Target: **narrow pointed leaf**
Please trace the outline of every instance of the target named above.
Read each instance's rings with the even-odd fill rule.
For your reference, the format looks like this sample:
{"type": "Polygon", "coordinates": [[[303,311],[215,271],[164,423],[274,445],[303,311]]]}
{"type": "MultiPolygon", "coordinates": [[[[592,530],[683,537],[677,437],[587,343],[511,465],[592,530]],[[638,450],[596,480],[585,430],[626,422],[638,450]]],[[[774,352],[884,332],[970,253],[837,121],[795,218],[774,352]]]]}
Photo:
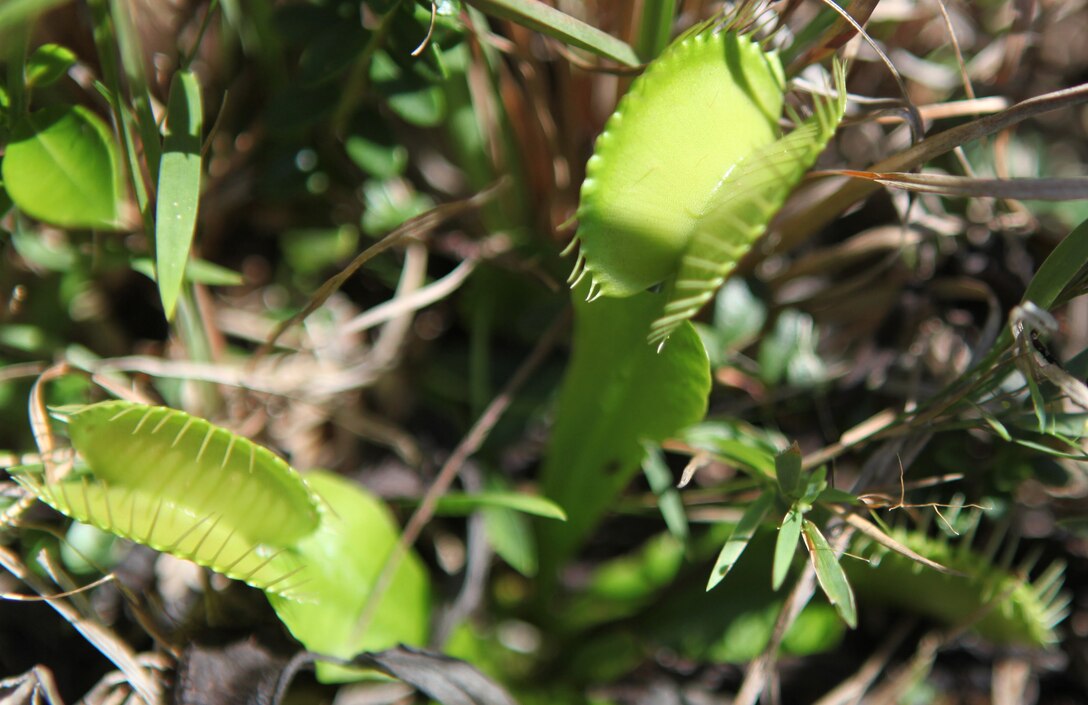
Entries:
{"type": "Polygon", "coordinates": [[[195,230],[200,190],[201,174],[202,102],[200,85],[195,73],[188,71],[178,71],[172,80],[168,105],[163,153],[160,163],[156,204],[156,270],[160,296],[167,319],[172,319],[184,279],[184,274],[195,230]]]}
{"type": "Polygon", "coordinates": [[[469,4],[488,14],[515,22],[536,31],[540,32],[572,46],[587,50],[600,56],[634,68],[641,64],[638,57],[630,46],[621,40],[537,0],[466,0],[469,4]]]}
{"type": "Polygon", "coordinates": [[[686,541],[689,534],[688,523],[682,500],[673,480],[673,475],[666,463],[660,448],[653,444],[644,444],[645,454],[642,463],[643,473],[653,492],[658,499],[658,505],[667,527],[674,537],[681,541],[686,541]]]}
{"type": "Polygon", "coordinates": [[[831,603],[849,627],[855,628],[857,624],[857,611],[853,591],[837,557],[825,538],[813,522],[804,520],[804,531],[806,542],[819,584],[831,603]]]}
{"type": "Polygon", "coordinates": [[[523,493],[506,491],[486,491],[472,494],[448,493],[440,499],[436,511],[438,515],[463,516],[483,508],[504,508],[540,517],[565,521],[566,515],[562,508],[547,498],[523,493]]]}
{"type": "Polygon", "coordinates": [[[1088,219],[1078,226],[1062,240],[1041,265],[1029,284],[1023,298],[1024,302],[1032,302],[1042,309],[1049,309],[1054,306],[1062,292],[1074,282],[1088,260],[1088,219]]]}
{"type": "Polygon", "coordinates": [[[782,585],[789,571],[801,532],[803,515],[796,505],[789,510],[780,526],[775,549],[772,573],[772,588],[777,591],[782,585]]]}
{"type": "Polygon", "coordinates": [[[799,445],[795,441],[790,447],[775,457],[775,465],[777,480],[782,491],[787,497],[797,498],[797,491],[800,485],[802,459],[799,445]]]}
{"type": "Polygon", "coordinates": [[[711,590],[727,575],[747,547],[763,519],[774,502],[775,496],[772,491],[764,491],[756,500],[751,503],[744,513],[720,552],[707,584],[706,590],[711,590]]]}

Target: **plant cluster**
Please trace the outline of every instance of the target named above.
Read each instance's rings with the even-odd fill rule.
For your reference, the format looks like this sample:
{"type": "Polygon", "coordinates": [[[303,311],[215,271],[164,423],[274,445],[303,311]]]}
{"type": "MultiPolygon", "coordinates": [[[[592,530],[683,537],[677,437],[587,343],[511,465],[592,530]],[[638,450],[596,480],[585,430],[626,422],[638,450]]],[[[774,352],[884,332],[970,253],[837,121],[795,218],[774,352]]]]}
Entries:
{"type": "Polygon", "coordinates": [[[143,702],[368,698],[367,702],[546,703],[964,702],[1001,692],[1013,702],[1076,702],[1088,690],[1071,658],[1084,638],[1085,427],[1088,420],[1088,193],[1083,46],[1065,35],[1088,21],[1084,8],[1061,2],[1009,3],[742,2],[471,0],[186,0],[7,0],[0,12],[0,448],[0,594],[0,698],[143,702]],[[99,661],[49,660],[56,643],[99,661]]]}

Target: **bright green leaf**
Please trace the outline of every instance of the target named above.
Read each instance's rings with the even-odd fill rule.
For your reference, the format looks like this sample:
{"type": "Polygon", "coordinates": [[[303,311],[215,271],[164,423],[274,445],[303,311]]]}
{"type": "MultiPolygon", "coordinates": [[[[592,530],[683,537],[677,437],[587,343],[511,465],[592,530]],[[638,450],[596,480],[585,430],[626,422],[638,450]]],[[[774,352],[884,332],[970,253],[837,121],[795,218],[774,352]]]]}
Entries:
{"type": "Polygon", "coordinates": [[[1045,260],[1033,277],[1023,297],[1022,302],[1031,301],[1041,308],[1048,309],[1054,305],[1061,293],[1075,281],[1078,274],[1088,262],[1088,221],[1085,221],[1064,238],[1045,260]]]}
{"type": "Polygon", "coordinates": [[[859,504],[860,502],[856,495],[843,490],[832,487],[828,487],[818,494],[818,500],[824,502],[842,504],[859,504]]]}
{"type": "Polygon", "coordinates": [[[804,520],[804,529],[806,542],[819,584],[831,603],[849,627],[855,628],[857,624],[857,611],[853,591],[841,566],[836,555],[816,525],[808,520],[804,520]]]}
{"type": "Polygon", "coordinates": [[[54,83],[74,65],[77,59],[76,54],[66,47],[55,44],[45,44],[40,46],[28,57],[26,65],[26,83],[28,87],[43,87],[54,83]]]}
{"type": "Polygon", "coordinates": [[[783,583],[791,566],[801,531],[803,514],[795,504],[787,513],[780,526],[775,548],[772,572],[772,588],[777,591],[783,583]]]}
{"type": "Polygon", "coordinates": [[[14,203],[24,212],[40,220],[62,227],[108,229],[117,227],[121,189],[120,163],[112,132],[100,119],[83,106],[50,106],[29,115],[16,124],[2,163],[3,182],[14,203]]]}
{"type": "MultiPolygon", "coordinates": [[[[300,540],[293,549],[307,567],[303,576],[309,580],[302,589],[311,596],[305,601],[269,594],[269,599],[280,618],[296,638],[309,650],[348,659],[361,651],[376,651],[402,644],[420,646],[426,642],[430,613],[430,591],[428,577],[421,561],[414,552],[409,552],[398,567],[388,588],[382,596],[364,632],[358,631],[359,619],[372,588],[399,536],[399,530],[387,508],[357,484],[329,472],[313,471],[306,474],[306,482],[327,504],[319,529],[300,540]]],[[[360,672],[327,663],[317,662],[317,678],[323,682],[342,682],[359,679],[360,672]]]]}
{"type": "MultiPolygon", "coordinates": [[[[212,286],[240,286],[244,281],[243,276],[239,273],[208,261],[200,259],[188,259],[185,270],[185,281],[212,286]]],[[[130,266],[134,270],[155,281],[155,266],[149,258],[137,258],[130,261],[130,266]]]]}
{"type": "Polygon", "coordinates": [[[735,277],[728,280],[716,296],[714,305],[713,326],[717,334],[719,344],[730,349],[736,349],[746,344],[759,334],[767,318],[767,306],[762,300],[756,297],[742,278],[735,277]]]}
{"type": "Polygon", "coordinates": [[[799,506],[803,513],[808,511],[820,495],[828,486],[826,481],[827,471],[826,466],[820,466],[810,473],[804,478],[804,490],[801,494],[799,506]]]}
{"type": "Polygon", "coordinates": [[[195,230],[200,191],[201,171],[201,147],[203,114],[201,90],[196,74],[189,71],[178,71],[172,80],[167,111],[166,130],[158,178],[158,192],[156,202],[156,269],[160,296],[167,319],[172,319],[181,288],[195,230]]]}

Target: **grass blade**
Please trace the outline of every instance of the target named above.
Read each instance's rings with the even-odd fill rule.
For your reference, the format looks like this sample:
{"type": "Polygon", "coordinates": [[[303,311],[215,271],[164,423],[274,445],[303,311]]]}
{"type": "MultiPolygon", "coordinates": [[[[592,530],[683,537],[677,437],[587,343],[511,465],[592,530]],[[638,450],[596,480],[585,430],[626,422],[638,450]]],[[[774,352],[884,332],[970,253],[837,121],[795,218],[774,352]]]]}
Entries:
{"type": "Polygon", "coordinates": [[[1075,279],[1088,260],[1088,219],[1073,230],[1068,236],[1064,238],[1042,264],[1031,281],[1023,298],[1023,302],[1031,301],[1041,308],[1048,309],[1053,306],[1061,294],[1075,279]]]}
{"type": "Polygon", "coordinates": [[[479,510],[489,508],[502,508],[544,518],[566,521],[566,515],[562,508],[547,498],[512,491],[486,491],[470,494],[448,493],[439,500],[436,510],[436,514],[450,516],[465,516],[479,510]]]}
{"type": "Polygon", "coordinates": [[[905,190],[924,193],[932,193],[964,197],[983,197],[1062,201],[1067,200],[1080,200],[1088,198],[1088,178],[1079,177],[1063,178],[1023,178],[989,179],[930,173],[915,174],[904,172],[877,172],[845,170],[841,173],[857,178],[873,180],[883,185],[905,190]]]}
{"type": "Polygon", "coordinates": [[[173,78],[169,97],[164,150],[160,165],[156,206],[156,276],[165,314],[168,320],[173,318],[195,229],[200,190],[201,166],[202,106],[200,86],[195,73],[180,70],[173,78]]]}
{"type": "Polygon", "coordinates": [[[512,21],[568,44],[631,67],[639,67],[641,63],[634,50],[623,41],[537,0],[467,0],[469,4],[492,16],[512,21]]]}
{"type": "Polygon", "coordinates": [[[644,0],[636,40],[636,50],[639,57],[644,61],[649,62],[658,56],[669,42],[677,5],[676,0],[644,0]]]}

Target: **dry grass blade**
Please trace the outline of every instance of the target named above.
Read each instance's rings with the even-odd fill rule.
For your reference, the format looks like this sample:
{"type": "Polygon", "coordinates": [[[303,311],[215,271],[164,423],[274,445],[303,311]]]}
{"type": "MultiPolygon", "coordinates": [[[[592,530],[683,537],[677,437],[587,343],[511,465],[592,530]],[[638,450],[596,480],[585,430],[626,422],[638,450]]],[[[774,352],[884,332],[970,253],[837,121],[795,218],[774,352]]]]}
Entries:
{"type": "Polygon", "coordinates": [[[886,186],[923,193],[931,193],[965,197],[984,197],[1060,201],[1088,199],[1088,178],[1040,178],[988,179],[939,174],[915,174],[903,172],[880,172],[841,170],[842,174],[859,179],[874,181],[886,186]]]}
{"type": "Polygon", "coordinates": [[[945,574],[959,576],[963,574],[946,567],[921,555],[889,536],[872,523],[860,516],[846,509],[832,505],[832,509],[842,517],[845,522],[881,545],[914,561],[945,574]]]}
{"type": "Polygon", "coordinates": [[[468,278],[478,264],[478,260],[469,259],[464,261],[446,276],[430,284],[405,295],[396,297],[372,308],[348,322],[343,329],[345,333],[358,333],[383,323],[398,316],[424,308],[450,295],[468,278]]]}
{"type": "MultiPolygon", "coordinates": [[[[159,684],[145,673],[134,654],[127,645],[114,634],[98,624],[83,617],[69,604],[62,599],[46,599],[47,604],[55,610],[91,643],[124,674],[128,682],[139,696],[149,705],[158,705],[162,700],[162,693],[159,684]]],[[[17,556],[6,549],[0,547],[0,565],[43,597],[54,597],[52,591],[38,578],[30,572],[17,556]]]]}
{"type": "MultiPolygon", "coordinates": [[[[1052,92],[1023,101],[1002,112],[988,115],[929,137],[915,145],[872,166],[868,171],[879,172],[900,172],[912,169],[963,144],[1000,131],[1036,115],[1088,102],[1088,83],[1052,92]]],[[[805,199],[803,205],[783,210],[773,228],[781,237],[780,252],[790,249],[834,220],[841,213],[879,188],[877,182],[856,180],[850,181],[841,180],[821,187],[820,198],[805,199]]]]}
{"type": "Polygon", "coordinates": [[[355,257],[348,266],[322,284],[302,310],[279,325],[252,358],[253,363],[269,352],[284,332],[306,318],[327,301],[329,297],[341,288],[347,280],[369,261],[410,236],[421,237],[427,234],[449,219],[468,211],[477,209],[495,196],[506,186],[507,180],[503,179],[467,199],[441,205],[409,220],[388,234],[379,241],[355,257]]]}

